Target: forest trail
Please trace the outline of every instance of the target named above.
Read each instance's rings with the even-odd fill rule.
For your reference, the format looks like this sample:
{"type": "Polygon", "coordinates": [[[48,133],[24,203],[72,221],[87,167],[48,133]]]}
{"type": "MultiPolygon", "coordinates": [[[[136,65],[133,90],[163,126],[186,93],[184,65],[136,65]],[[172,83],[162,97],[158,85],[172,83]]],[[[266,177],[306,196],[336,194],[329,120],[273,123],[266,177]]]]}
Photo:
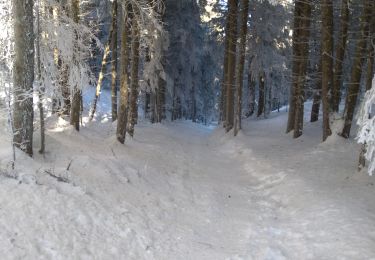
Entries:
{"type": "Polygon", "coordinates": [[[364,174],[355,174],[356,163],[353,158],[358,146],[353,142],[332,139],[325,145],[317,145],[320,124],[307,125],[304,138],[294,140],[282,131],[285,114],[266,120],[245,121],[243,130],[236,139],[220,128],[216,129],[189,122],[179,122],[156,125],[141,123],[133,140],[128,139],[125,147],[115,142],[113,125],[103,118],[101,122],[93,122],[77,133],[62,119],[50,119],[47,137],[49,151],[44,158],[37,155],[34,162],[26,158],[18,165],[21,182],[10,179],[0,179],[0,254],[6,258],[49,259],[145,259],[367,259],[375,257],[374,243],[375,239],[375,210],[373,180],[364,174]],[[64,177],[68,183],[58,181],[48,173],[64,177]],[[41,234],[36,240],[34,234],[41,234]]]}

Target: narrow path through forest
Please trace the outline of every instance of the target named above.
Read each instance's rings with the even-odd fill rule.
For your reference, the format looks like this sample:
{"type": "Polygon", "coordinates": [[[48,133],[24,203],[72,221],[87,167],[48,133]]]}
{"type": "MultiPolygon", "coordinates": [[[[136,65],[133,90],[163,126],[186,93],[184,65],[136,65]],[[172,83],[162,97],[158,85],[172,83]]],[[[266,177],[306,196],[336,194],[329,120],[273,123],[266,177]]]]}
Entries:
{"type": "Polygon", "coordinates": [[[375,204],[372,178],[355,174],[355,163],[352,159],[356,143],[339,140],[333,140],[320,146],[316,132],[320,125],[307,125],[304,138],[294,140],[282,132],[284,117],[280,116],[271,119],[245,122],[243,130],[236,139],[222,129],[215,129],[188,122],[167,123],[162,125],[139,124],[134,140],[127,140],[125,147],[115,142],[113,125],[104,121],[91,123],[77,133],[61,119],[49,122],[48,143],[52,152],[25,164],[34,166],[38,174],[32,177],[24,176],[25,182],[20,184],[11,180],[2,180],[0,192],[0,219],[2,255],[22,257],[28,252],[27,257],[34,258],[72,259],[86,257],[94,259],[113,259],[123,255],[128,259],[331,259],[368,259],[375,256],[373,248],[375,237],[375,204]],[[68,183],[60,182],[45,172],[66,176],[68,183]],[[10,195],[16,203],[6,203],[10,195]],[[36,233],[42,234],[37,240],[33,239],[36,233]],[[69,171],[64,170],[71,163],[69,171]],[[4,212],[14,212],[10,216],[4,212]]]}

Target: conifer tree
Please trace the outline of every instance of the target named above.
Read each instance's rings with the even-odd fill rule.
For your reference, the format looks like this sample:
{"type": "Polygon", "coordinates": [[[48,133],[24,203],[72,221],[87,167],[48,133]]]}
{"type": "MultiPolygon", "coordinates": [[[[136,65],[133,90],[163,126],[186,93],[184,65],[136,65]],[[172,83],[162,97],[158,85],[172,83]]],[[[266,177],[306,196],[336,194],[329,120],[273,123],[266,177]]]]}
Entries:
{"type": "MultiPolygon", "coordinates": [[[[77,83],[73,83],[76,85],[74,85],[72,90],[71,111],[71,116],[70,121],[71,125],[73,125],[77,131],[79,131],[80,125],[80,120],[81,102],[82,100],[80,87],[77,86],[77,83]]],[[[72,16],[73,20],[77,25],[79,22],[79,0],[72,0],[72,16]]],[[[75,31],[75,42],[74,47],[73,62],[77,64],[78,63],[78,59],[77,54],[79,50],[78,43],[78,32],[75,31]]]]}
{"type": "Polygon", "coordinates": [[[226,124],[225,122],[226,127],[226,131],[229,132],[233,128],[234,124],[234,101],[235,79],[236,58],[237,42],[237,26],[238,4],[238,0],[228,0],[228,18],[227,16],[228,31],[227,29],[228,35],[225,37],[228,37],[228,48],[227,61],[228,63],[226,81],[225,83],[226,87],[226,124]]]}
{"type": "Polygon", "coordinates": [[[306,79],[306,75],[309,47],[310,30],[311,8],[311,0],[303,1],[295,0],[294,20],[293,45],[293,58],[292,81],[290,100],[289,117],[288,116],[287,132],[294,130],[294,138],[297,138],[302,135],[303,127],[303,119],[305,95],[304,90],[306,79]]]}
{"type": "Polygon", "coordinates": [[[340,27],[339,32],[337,36],[337,41],[335,49],[336,51],[334,69],[334,77],[333,81],[332,90],[331,104],[333,112],[339,112],[339,106],[341,95],[342,76],[343,72],[343,66],[345,54],[347,44],[349,21],[350,16],[349,7],[349,0],[342,0],[341,6],[340,23],[340,27]]]}
{"type": "Polygon", "coordinates": [[[33,121],[34,117],[33,102],[34,63],[34,44],[33,7],[34,3],[33,0],[14,0],[13,3],[14,20],[13,24],[14,32],[14,48],[15,54],[13,70],[13,88],[14,97],[13,114],[14,136],[13,141],[16,146],[26,153],[31,156],[33,155],[33,121]]]}
{"type": "Polygon", "coordinates": [[[374,4],[372,0],[363,0],[364,3],[362,16],[360,20],[361,26],[359,38],[356,44],[355,52],[351,72],[351,76],[346,98],[344,116],[344,126],[341,135],[345,138],[349,138],[352,125],[352,122],[359,92],[364,60],[369,32],[369,24],[370,18],[374,4]]]}
{"type": "Polygon", "coordinates": [[[121,44],[121,53],[120,58],[121,64],[120,87],[120,95],[118,115],[117,126],[117,133],[116,131],[117,138],[120,143],[124,144],[126,136],[127,125],[128,121],[129,85],[129,74],[128,70],[130,53],[129,50],[130,29],[131,24],[130,9],[130,5],[126,5],[123,9],[124,17],[122,21],[121,44]]]}
{"type": "Polygon", "coordinates": [[[332,89],[333,77],[333,27],[333,5],[332,0],[322,0],[322,45],[321,43],[322,53],[322,89],[321,96],[323,107],[323,140],[324,142],[331,133],[329,118],[330,113],[329,94],[329,90],[332,89]]]}
{"type": "Polygon", "coordinates": [[[132,32],[131,55],[131,82],[130,86],[131,90],[130,95],[130,100],[128,128],[128,132],[132,138],[134,135],[134,128],[138,118],[138,100],[139,82],[138,84],[139,79],[138,75],[139,71],[139,66],[140,44],[140,34],[139,27],[137,21],[136,16],[134,16],[134,20],[132,24],[132,32]]]}
{"type": "Polygon", "coordinates": [[[117,119],[117,105],[118,107],[117,100],[118,99],[117,92],[117,74],[118,58],[118,54],[117,50],[118,46],[118,20],[118,5],[117,0],[113,0],[112,18],[113,16],[112,23],[113,32],[112,39],[112,43],[111,50],[112,48],[111,65],[111,91],[112,113],[112,121],[116,121],[117,119]]]}
{"type": "Polygon", "coordinates": [[[241,0],[241,12],[240,10],[241,17],[241,26],[239,38],[240,39],[239,48],[239,60],[237,65],[236,78],[236,98],[237,96],[236,104],[235,119],[234,132],[235,137],[241,128],[242,104],[243,77],[245,61],[246,43],[246,38],[248,29],[247,25],[249,13],[249,0],[241,0]]]}

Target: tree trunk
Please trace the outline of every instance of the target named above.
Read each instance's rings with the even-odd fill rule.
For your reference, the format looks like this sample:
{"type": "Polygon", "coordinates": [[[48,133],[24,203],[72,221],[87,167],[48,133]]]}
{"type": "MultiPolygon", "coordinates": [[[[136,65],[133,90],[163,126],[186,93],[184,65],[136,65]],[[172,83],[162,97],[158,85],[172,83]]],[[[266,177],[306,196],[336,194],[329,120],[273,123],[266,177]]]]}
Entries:
{"type": "Polygon", "coordinates": [[[172,91],[172,106],[171,121],[174,121],[176,118],[176,83],[177,79],[176,78],[173,84],[172,91]]]}
{"type": "Polygon", "coordinates": [[[155,123],[156,121],[156,110],[157,112],[156,105],[156,93],[153,91],[151,91],[150,96],[150,119],[151,123],[155,123]]]}
{"type": "Polygon", "coordinates": [[[36,9],[37,30],[36,41],[36,54],[37,70],[37,74],[38,88],[39,86],[38,93],[39,100],[38,103],[39,112],[40,126],[40,138],[41,136],[39,153],[43,154],[45,151],[45,131],[44,110],[43,105],[44,95],[45,89],[41,79],[41,63],[40,42],[40,33],[41,35],[40,26],[40,5],[38,1],[38,5],[36,9]]]}
{"type": "Polygon", "coordinates": [[[252,77],[251,68],[251,60],[253,59],[249,59],[248,79],[249,99],[249,110],[246,114],[246,117],[249,117],[253,115],[255,111],[255,85],[256,85],[252,77]]]}
{"type": "MultiPolygon", "coordinates": [[[[319,88],[320,89],[316,89],[314,94],[313,101],[312,109],[311,114],[310,122],[314,122],[318,121],[319,117],[321,101],[321,89],[319,88]]],[[[319,81],[319,82],[321,86],[321,81],[319,81]]]]}
{"type": "Polygon", "coordinates": [[[301,13],[301,23],[300,42],[298,42],[299,46],[300,54],[298,58],[300,59],[299,68],[297,78],[297,82],[295,92],[295,98],[296,102],[295,107],[295,120],[293,130],[294,128],[294,133],[293,137],[296,138],[301,137],[303,129],[304,111],[304,107],[305,95],[304,91],[306,80],[306,74],[308,61],[309,47],[310,30],[311,12],[311,0],[306,1],[302,2],[301,13]]]}
{"type": "MultiPolygon", "coordinates": [[[[195,89],[195,82],[193,82],[192,87],[192,96],[191,94],[192,102],[192,122],[194,122],[195,123],[197,118],[196,117],[196,101],[195,94],[196,96],[195,89]]],[[[195,75],[193,75],[193,78],[195,78],[195,75]]]]}
{"type": "Polygon", "coordinates": [[[128,132],[132,138],[134,135],[134,127],[137,122],[138,112],[137,106],[138,94],[138,87],[139,83],[138,82],[139,64],[140,40],[139,29],[138,24],[134,16],[134,21],[132,24],[132,42],[131,51],[132,55],[131,62],[132,60],[131,67],[131,85],[130,106],[129,123],[128,128],[128,132]]]}
{"type": "Polygon", "coordinates": [[[234,128],[234,135],[236,136],[241,128],[242,104],[243,77],[245,61],[246,43],[246,38],[248,29],[247,25],[249,13],[249,0],[242,0],[241,3],[242,8],[241,13],[241,26],[239,38],[240,38],[239,49],[239,61],[237,66],[236,79],[237,96],[236,109],[235,121],[234,128]]]}
{"type": "Polygon", "coordinates": [[[129,61],[129,50],[128,45],[130,32],[127,21],[129,13],[129,10],[125,10],[126,14],[124,15],[122,27],[121,42],[121,66],[120,89],[120,95],[117,125],[117,132],[116,130],[117,139],[120,143],[124,144],[126,136],[126,131],[128,119],[128,108],[129,86],[129,75],[128,71],[129,61]]]}
{"type": "Polygon", "coordinates": [[[334,76],[332,90],[332,95],[331,104],[333,112],[339,112],[339,106],[341,94],[342,75],[343,71],[343,65],[345,54],[347,42],[348,33],[349,17],[349,0],[342,0],[340,20],[340,28],[339,33],[337,37],[337,43],[335,48],[336,52],[335,59],[334,72],[334,76]]]}
{"type": "MultiPolygon", "coordinates": [[[[81,92],[79,88],[78,88],[76,84],[73,88],[72,98],[71,105],[71,113],[70,124],[74,126],[77,131],[79,131],[80,126],[80,122],[81,100],[81,92]]],[[[72,0],[72,15],[73,20],[77,25],[79,22],[79,0],[72,0]]],[[[75,48],[73,62],[77,64],[78,62],[77,58],[78,60],[77,54],[79,50],[78,49],[78,34],[79,33],[75,32],[75,38],[76,36],[74,47],[75,48]]]]}
{"type": "Polygon", "coordinates": [[[158,82],[158,86],[156,96],[156,100],[157,114],[156,112],[157,118],[157,123],[161,123],[163,121],[161,120],[165,118],[165,95],[166,83],[164,79],[160,77],[159,76],[158,82]]]}
{"type": "MultiPolygon", "coordinates": [[[[70,88],[68,84],[69,78],[69,64],[64,63],[61,56],[61,52],[58,48],[54,48],[54,57],[56,64],[57,62],[57,67],[60,73],[59,82],[59,89],[61,93],[62,99],[57,102],[58,109],[60,114],[69,116],[71,112],[71,93],[70,88]]],[[[56,28],[55,30],[58,30],[58,27],[61,26],[59,19],[60,19],[61,15],[66,15],[70,17],[71,15],[67,10],[69,5],[68,1],[64,0],[57,0],[57,5],[51,8],[52,15],[54,20],[54,24],[56,28]]]]}
{"type": "Polygon", "coordinates": [[[355,109],[357,102],[358,93],[359,91],[361,78],[362,74],[362,70],[366,48],[367,39],[369,32],[369,24],[371,12],[373,4],[372,0],[364,0],[364,7],[363,14],[361,20],[361,32],[358,40],[356,46],[354,57],[353,65],[351,73],[351,78],[347,94],[345,106],[345,120],[344,127],[341,134],[344,138],[349,138],[355,109]]]}
{"type": "MultiPolygon", "coordinates": [[[[97,81],[96,91],[94,99],[92,108],[90,114],[89,120],[92,121],[94,117],[96,111],[97,103],[101,93],[102,84],[105,77],[105,75],[107,68],[107,62],[109,55],[114,32],[116,30],[115,25],[116,24],[114,21],[116,18],[116,16],[112,16],[112,22],[110,32],[108,38],[107,44],[105,46],[102,62],[101,66],[101,70],[99,74],[98,83],[97,81]]],[[[115,13],[113,9],[117,8],[117,4],[113,4],[112,9],[112,15],[115,13]]]]}
{"type": "Polygon", "coordinates": [[[294,130],[295,115],[296,105],[296,90],[298,82],[297,82],[299,74],[300,65],[301,61],[299,55],[300,57],[301,39],[300,41],[302,26],[302,21],[301,17],[302,13],[302,8],[303,4],[299,1],[295,1],[294,11],[293,32],[292,41],[293,43],[292,48],[293,52],[292,57],[293,57],[292,64],[292,83],[290,91],[288,120],[286,133],[294,130]]]}
{"type": "Polygon", "coordinates": [[[257,117],[259,117],[264,113],[265,101],[265,75],[263,72],[259,77],[259,91],[258,104],[258,108],[257,117]]]}
{"type": "Polygon", "coordinates": [[[118,107],[117,101],[118,97],[117,96],[117,75],[118,57],[117,53],[118,43],[117,39],[118,37],[118,21],[117,23],[118,17],[117,19],[118,11],[118,5],[117,0],[113,0],[112,18],[113,16],[112,23],[113,32],[112,43],[112,51],[111,72],[111,88],[112,110],[112,121],[116,121],[117,119],[117,105],[118,107]]]}
{"type": "Polygon", "coordinates": [[[369,39],[367,63],[366,82],[366,91],[371,89],[372,87],[372,82],[374,74],[375,51],[375,4],[373,4],[371,19],[370,29],[369,34],[369,39]]]}
{"type": "Polygon", "coordinates": [[[229,0],[228,3],[229,4],[228,11],[228,21],[229,25],[228,32],[228,52],[229,50],[228,57],[228,66],[226,90],[226,131],[229,132],[233,128],[234,122],[234,101],[235,79],[236,59],[237,37],[237,24],[238,4],[238,0],[229,0]]]}
{"type": "Polygon", "coordinates": [[[322,51],[322,96],[321,96],[323,108],[323,142],[332,134],[330,127],[329,118],[330,113],[329,98],[329,91],[332,87],[333,77],[333,70],[332,72],[333,64],[333,6],[332,0],[322,0],[322,41],[321,45],[322,51]]]}
{"type": "Polygon", "coordinates": [[[321,74],[322,76],[322,55],[320,55],[320,60],[317,71],[317,79],[318,79],[315,85],[315,90],[313,98],[313,102],[311,114],[310,122],[314,122],[318,121],[319,117],[321,101],[321,95],[322,79],[321,74]]]}
{"type": "Polygon", "coordinates": [[[14,145],[32,157],[33,153],[33,119],[34,115],[33,106],[33,92],[34,70],[34,39],[33,16],[33,0],[14,0],[13,3],[14,20],[13,24],[14,32],[14,49],[15,55],[13,67],[14,108],[13,117],[13,123],[15,132],[13,138],[14,145]]]}
{"type": "Polygon", "coordinates": [[[224,52],[223,77],[221,86],[220,107],[220,114],[219,118],[223,123],[223,127],[225,127],[226,121],[226,94],[227,90],[228,72],[228,65],[229,45],[229,41],[228,32],[230,28],[230,20],[228,16],[227,18],[225,30],[225,36],[226,34],[225,41],[224,52]]]}

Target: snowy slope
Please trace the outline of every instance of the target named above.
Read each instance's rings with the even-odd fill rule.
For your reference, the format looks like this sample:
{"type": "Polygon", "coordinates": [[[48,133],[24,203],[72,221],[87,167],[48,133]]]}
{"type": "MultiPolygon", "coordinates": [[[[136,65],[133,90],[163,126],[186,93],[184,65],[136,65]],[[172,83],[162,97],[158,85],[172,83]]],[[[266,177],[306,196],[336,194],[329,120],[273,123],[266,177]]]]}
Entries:
{"type": "MultiPolygon", "coordinates": [[[[137,127],[136,137],[123,146],[114,141],[115,126],[105,120],[89,123],[78,134],[62,119],[50,118],[48,122],[47,153],[44,157],[36,154],[34,160],[19,155],[16,179],[0,176],[0,254],[2,259],[262,259],[375,259],[375,190],[373,178],[355,171],[358,148],[355,142],[332,137],[326,144],[320,144],[320,123],[306,124],[304,137],[295,141],[285,133],[286,113],[280,113],[270,119],[245,121],[243,130],[236,139],[221,129],[215,129],[188,122],[167,123],[162,125],[143,123],[137,127]]],[[[9,158],[10,150],[3,132],[0,141],[0,160],[2,169],[9,158]]]]}

